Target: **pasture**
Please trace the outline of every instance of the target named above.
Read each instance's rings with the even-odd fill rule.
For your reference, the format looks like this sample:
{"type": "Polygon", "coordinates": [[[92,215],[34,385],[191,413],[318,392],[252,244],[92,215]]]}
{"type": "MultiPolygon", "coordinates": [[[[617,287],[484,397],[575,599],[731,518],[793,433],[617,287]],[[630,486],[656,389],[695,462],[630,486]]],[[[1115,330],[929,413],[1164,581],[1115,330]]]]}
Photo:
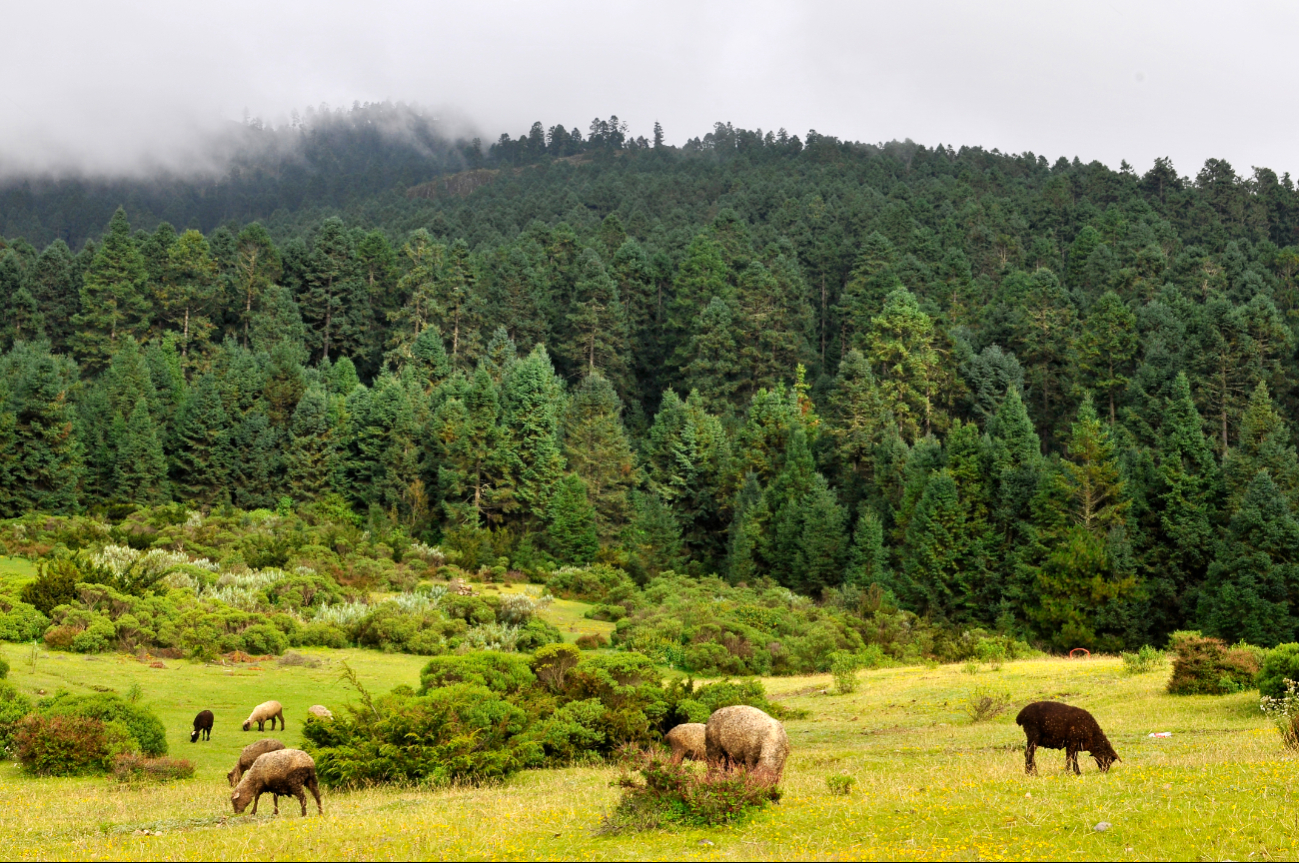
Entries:
{"type": "Polygon", "coordinates": [[[336,677],[344,657],[373,691],[416,682],[421,658],[364,651],[302,651],[323,663],[317,668],[270,663],[233,669],[169,660],[162,670],[123,656],[85,657],[39,651],[33,667],[30,647],[4,645],[13,681],[26,691],[107,687],[123,693],[135,682],[167,725],[172,754],[195,760],[197,778],[172,785],[125,789],[104,778],[34,779],[9,764],[0,769],[0,855],[6,859],[106,858],[153,859],[430,859],[573,858],[589,859],[1098,859],[1295,857],[1298,820],[1292,799],[1298,764],[1258,712],[1256,695],[1173,698],[1161,690],[1168,670],[1128,678],[1114,659],[1022,661],[972,674],[960,666],[914,667],[863,672],[859,691],[850,695],[824,694],[829,676],[767,679],[768,690],[789,705],[810,710],[809,719],[787,722],[793,748],[781,803],[738,827],[608,836],[595,832],[617,799],[615,767],[528,771],[503,786],[431,790],[391,788],[324,793],[325,817],[300,819],[292,802],[277,816],[233,816],[225,776],[240,748],[258,735],[237,730],[253,704],[272,696],[284,703],[289,726],[280,739],[297,746],[307,706],[319,702],[337,708],[351,693],[336,677]],[[1063,775],[1063,752],[1039,751],[1039,777],[1023,775],[1022,735],[1012,716],[1026,701],[1057,696],[1095,713],[1123,759],[1105,776],[1085,757],[1082,778],[1063,775]],[[1009,692],[1014,705],[991,721],[972,723],[963,706],[975,686],[1009,692]],[[188,743],[192,715],[206,706],[218,715],[211,743],[188,743]],[[849,774],[857,781],[848,797],[829,793],[826,777],[849,774]],[[1149,738],[1157,731],[1172,731],[1172,738],[1149,738]]]}

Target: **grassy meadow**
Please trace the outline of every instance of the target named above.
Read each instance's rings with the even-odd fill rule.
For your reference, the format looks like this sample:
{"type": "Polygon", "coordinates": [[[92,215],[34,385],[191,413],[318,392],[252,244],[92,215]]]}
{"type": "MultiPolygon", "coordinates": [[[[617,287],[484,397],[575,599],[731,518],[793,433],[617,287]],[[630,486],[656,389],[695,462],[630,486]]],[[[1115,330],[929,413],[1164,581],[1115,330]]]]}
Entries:
{"type": "MultiPolygon", "coordinates": [[[[167,727],[171,754],[195,761],[195,779],[165,786],[122,787],[105,778],[47,779],[27,777],[12,762],[0,765],[0,859],[514,859],[1001,859],[1262,859],[1299,856],[1299,819],[1291,808],[1299,758],[1283,749],[1278,734],[1258,712],[1256,692],[1224,697],[1171,697],[1162,691],[1169,669],[1127,677],[1118,659],[1044,659],[985,666],[910,667],[862,672],[858,692],[828,695],[829,676],[766,678],[769,693],[810,716],[786,724],[792,746],[781,803],[740,826],[609,836],[596,831],[617,800],[614,767],[528,771],[502,786],[324,792],[325,817],[299,818],[296,801],[286,801],[280,817],[272,817],[269,797],[258,817],[232,815],[225,775],[242,747],[260,735],[238,730],[253,705],[272,697],[284,703],[288,729],[274,735],[296,747],[308,706],[319,702],[336,709],[354,696],[338,676],[345,660],[373,692],[417,682],[423,658],[363,650],[301,650],[320,665],[288,665],[275,661],[229,667],[166,659],[161,669],[126,655],[84,656],[0,643],[13,682],[34,698],[59,690],[127,692],[134,683],[167,727]],[[1123,759],[1105,776],[1084,756],[1082,777],[1064,775],[1062,751],[1039,750],[1039,776],[1023,775],[1023,734],[1012,720],[1020,705],[1042,698],[1059,698],[1093,711],[1123,759]],[[965,709],[974,690],[1008,696],[1010,707],[992,720],[973,723],[965,709]],[[206,707],[217,714],[211,742],[189,743],[191,718],[206,707]],[[848,797],[830,794],[826,779],[843,774],[856,780],[848,797]]],[[[558,600],[545,613],[569,640],[613,625],[583,619],[584,604],[558,600]]],[[[0,578],[28,579],[21,561],[0,560],[0,578]]]]}

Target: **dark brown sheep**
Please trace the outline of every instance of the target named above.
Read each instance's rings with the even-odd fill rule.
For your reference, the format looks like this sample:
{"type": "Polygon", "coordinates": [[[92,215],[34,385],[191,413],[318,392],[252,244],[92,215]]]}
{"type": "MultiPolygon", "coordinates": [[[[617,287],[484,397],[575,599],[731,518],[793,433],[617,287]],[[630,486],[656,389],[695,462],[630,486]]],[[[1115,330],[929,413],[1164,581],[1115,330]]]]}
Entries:
{"type": "Polygon", "coordinates": [[[248,771],[258,758],[268,752],[282,750],[286,748],[280,741],[270,738],[264,738],[243,748],[236,765],[228,774],[229,785],[233,788],[238,784],[243,774],[248,771]]]}
{"type": "Polygon", "coordinates": [[[319,814],[323,814],[316,770],[313,759],[304,751],[292,749],[283,749],[266,753],[258,757],[246,774],[242,777],[231,796],[234,812],[241,815],[251,802],[253,806],[252,814],[256,815],[260,796],[265,793],[273,794],[274,814],[278,814],[278,796],[292,796],[297,798],[301,806],[302,816],[306,816],[306,799],[303,789],[310,790],[316,801],[319,814]]]}
{"type": "Polygon", "coordinates": [[[211,710],[202,710],[195,718],[193,722],[193,730],[191,734],[191,742],[197,742],[201,734],[205,740],[210,740],[210,735],[214,720],[214,716],[211,710]]]}
{"type": "Polygon", "coordinates": [[[1088,711],[1056,701],[1041,701],[1028,704],[1016,717],[1016,721],[1023,729],[1026,735],[1025,761],[1027,774],[1036,774],[1035,752],[1038,747],[1066,750],[1066,772],[1071,766],[1076,775],[1080,773],[1077,756],[1080,751],[1086,751],[1093,757],[1102,772],[1106,772],[1114,761],[1121,760],[1094,718],[1088,711]]]}

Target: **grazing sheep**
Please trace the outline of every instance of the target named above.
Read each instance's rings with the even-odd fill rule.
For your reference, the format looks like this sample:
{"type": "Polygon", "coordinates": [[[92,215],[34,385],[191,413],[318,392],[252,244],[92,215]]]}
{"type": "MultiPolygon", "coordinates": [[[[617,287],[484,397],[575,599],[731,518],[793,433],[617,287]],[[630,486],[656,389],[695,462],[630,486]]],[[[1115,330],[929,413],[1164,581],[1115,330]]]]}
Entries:
{"type": "Polygon", "coordinates": [[[671,746],[673,760],[679,762],[685,759],[697,761],[705,761],[707,757],[706,750],[706,726],[702,723],[686,723],[675,726],[665,736],[665,740],[671,746]]]}
{"type": "Polygon", "coordinates": [[[269,720],[272,726],[271,730],[275,730],[275,721],[278,717],[280,724],[280,730],[284,730],[285,724],[282,706],[278,701],[271,700],[258,705],[242,726],[242,731],[249,731],[255,721],[259,732],[263,731],[263,723],[269,720]]]}
{"type": "Polygon", "coordinates": [[[1056,701],[1040,701],[1028,704],[1016,717],[1016,723],[1023,728],[1026,735],[1025,761],[1027,774],[1036,774],[1035,751],[1038,747],[1066,750],[1066,772],[1071,766],[1075,774],[1080,774],[1077,753],[1084,750],[1094,758],[1100,770],[1106,772],[1114,761],[1121,760],[1094,718],[1088,711],[1056,701]]]}
{"type": "Polygon", "coordinates": [[[242,777],[231,796],[235,814],[242,814],[251,801],[253,805],[252,815],[256,815],[260,796],[265,793],[273,793],[274,813],[278,815],[278,796],[295,796],[301,805],[302,815],[306,816],[306,798],[302,788],[309,789],[317,802],[318,814],[323,814],[317,775],[313,759],[304,751],[292,749],[282,749],[266,753],[258,757],[246,774],[242,777]]]}
{"type": "Polygon", "coordinates": [[[205,740],[210,740],[210,735],[214,720],[214,716],[211,710],[202,710],[195,718],[193,722],[193,730],[191,734],[191,742],[197,742],[201,734],[205,740]]]}
{"type": "Polygon", "coordinates": [[[228,774],[229,785],[233,788],[238,784],[243,774],[248,771],[258,758],[265,753],[285,749],[285,745],[275,739],[265,738],[243,748],[236,765],[228,774]]]}
{"type": "Polygon", "coordinates": [[[322,705],[313,705],[308,709],[308,713],[311,715],[321,719],[328,719],[332,720],[333,716],[331,711],[322,705]]]}
{"type": "Polygon", "coordinates": [[[738,705],[719,709],[711,715],[705,729],[706,758],[710,767],[743,766],[754,771],[755,775],[773,784],[779,782],[789,750],[788,739],[782,724],[764,712],[751,706],[738,705]]]}

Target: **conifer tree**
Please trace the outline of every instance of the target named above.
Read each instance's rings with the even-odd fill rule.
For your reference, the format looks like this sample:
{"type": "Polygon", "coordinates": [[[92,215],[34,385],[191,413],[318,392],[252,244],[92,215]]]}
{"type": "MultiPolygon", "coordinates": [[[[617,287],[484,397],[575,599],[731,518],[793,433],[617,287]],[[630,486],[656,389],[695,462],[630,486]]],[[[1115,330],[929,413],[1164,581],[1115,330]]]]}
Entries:
{"type": "Polygon", "coordinates": [[[541,521],[548,517],[550,497],[564,471],[565,465],[559,442],[560,410],[562,386],[554,371],[544,346],[538,345],[526,358],[514,364],[503,384],[501,397],[502,423],[510,434],[518,467],[516,495],[524,512],[541,521]]]}
{"type": "Polygon", "coordinates": [[[147,506],[162,503],[168,499],[167,467],[165,455],[146,401],[142,396],[137,401],[124,425],[124,432],[116,445],[115,486],[118,499],[147,506]]]}
{"type": "Polygon", "coordinates": [[[587,497],[585,484],[576,474],[568,473],[561,479],[549,503],[549,524],[547,530],[549,548],[563,564],[585,565],[592,561],[599,550],[595,511],[587,497]]]}
{"type": "Polygon", "coordinates": [[[1116,397],[1127,385],[1138,347],[1137,318],[1116,293],[1108,291],[1098,299],[1084,323],[1078,343],[1078,365],[1085,385],[1106,397],[1111,425],[1117,421],[1116,397]]]}
{"type": "Polygon", "coordinates": [[[208,242],[197,230],[188,230],[172,243],[163,261],[161,277],[154,285],[154,304],[160,320],[179,330],[182,356],[186,356],[192,343],[199,350],[208,342],[213,326],[208,316],[216,297],[218,266],[212,259],[208,242]]]}
{"type": "Polygon", "coordinates": [[[296,363],[300,365],[307,363],[309,355],[306,345],[307,331],[302,319],[300,308],[288,288],[278,285],[273,285],[260,293],[261,312],[254,317],[249,337],[252,349],[259,352],[273,353],[277,347],[283,346],[289,349],[296,363]]]}
{"type": "Polygon", "coordinates": [[[585,249],[578,260],[579,273],[575,288],[575,298],[567,317],[570,339],[564,342],[567,348],[565,355],[574,370],[583,376],[599,370],[608,379],[621,382],[625,375],[625,354],[627,342],[626,319],[616,283],[607,273],[598,255],[591,249],[585,249]]]}
{"type": "Polygon", "coordinates": [[[286,457],[287,482],[293,497],[301,502],[316,500],[329,491],[334,474],[336,445],[335,424],[328,394],[322,386],[317,384],[308,387],[296,406],[292,417],[290,443],[286,457]]]}
{"type": "Polygon", "coordinates": [[[824,477],[818,473],[813,478],[812,487],[799,504],[800,529],[796,567],[801,576],[798,588],[806,595],[819,596],[825,588],[838,585],[843,581],[848,548],[846,513],[824,477]]]}
{"type": "Polygon", "coordinates": [[[742,394],[747,396],[760,388],[773,386],[806,356],[812,324],[812,312],[807,301],[807,288],[795,265],[783,257],[777,257],[770,269],[755,261],[739,276],[735,302],[738,309],[738,352],[731,350],[729,361],[738,365],[746,382],[742,394]]]}
{"type": "Polygon", "coordinates": [[[637,577],[638,581],[645,581],[669,570],[677,570],[683,565],[681,533],[672,511],[652,492],[633,491],[631,495],[632,501],[633,517],[625,533],[624,543],[629,553],[628,571],[637,577]]]}
{"type": "Polygon", "coordinates": [[[68,347],[68,341],[73,331],[72,319],[80,306],[80,273],[75,271],[73,254],[63,239],[57,239],[47,247],[24,273],[23,286],[29,293],[42,316],[42,324],[55,352],[64,352],[68,347]]]}
{"type": "Polygon", "coordinates": [[[1159,503],[1162,532],[1161,541],[1168,556],[1177,593],[1180,597],[1203,580],[1207,568],[1214,555],[1216,511],[1221,488],[1218,465],[1203,431],[1202,421],[1192,399],[1188,379],[1184,373],[1179,373],[1175,381],[1173,399],[1165,414],[1158,450],[1159,503]]]}
{"type": "Polygon", "coordinates": [[[0,362],[0,377],[8,382],[5,412],[13,417],[0,423],[9,436],[10,443],[0,445],[0,456],[7,460],[12,492],[8,493],[10,517],[33,511],[60,514],[75,512],[78,503],[77,492],[82,470],[82,451],[74,430],[73,411],[68,395],[77,378],[76,366],[68,359],[50,354],[48,343],[19,343],[0,362]]]}
{"type": "Polygon", "coordinates": [[[1240,433],[1237,446],[1231,449],[1223,464],[1222,470],[1226,486],[1225,510],[1229,516],[1239,509],[1247,489],[1260,469],[1267,469],[1272,480],[1294,511],[1299,505],[1299,457],[1291,440],[1289,426],[1274,406],[1265,383],[1260,381],[1254,389],[1241,420],[1240,433]]]}
{"type": "Polygon", "coordinates": [[[706,401],[717,410],[725,410],[731,407],[741,385],[742,368],[736,343],[732,309],[720,297],[714,297],[698,317],[692,334],[688,362],[681,370],[687,386],[692,390],[697,390],[706,401]]]}
{"type": "Polygon", "coordinates": [[[864,506],[858,518],[848,556],[844,579],[845,584],[866,587],[877,584],[896,593],[898,587],[893,578],[884,541],[884,530],[882,521],[868,506],[864,506]]]}
{"type": "Polygon", "coordinates": [[[431,425],[439,456],[439,488],[448,514],[459,524],[475,527],[498,523],[518,506],[515,496],[514,479],[519,467],[508,430],[502,427],[498,388],[487,369],[480,364],[462,398],[451,397],[438,408],[431,425]]]}
{"type": "Polygon", "coordinates": [[[667,315],[667,344],[675,346],[673,365],[679,369],[690,362],[690,338],[697,318],[715,296],[727,301],[732,291],[727,264],[723,260],[721,247],[705,233],[700,233],[692,241],[678,270],[667,315]]]}
{"type": "Polygon", "coordinates": [[[125,212],[120,207],[111,218],[108,229],[85,274],[80,293],[80,311],[72,318],[75,331],[74,344],[86,367],[92,370],[103,369],[116,346],[119,334],[143,335],[148,327],[152,305],[147,292],[148,275],[143,257],[135,244],[125,212]]]}
{"type": "Polygon", "coordinates": [[[628,521],[631,511],[630,491],[639,484],[639,475],[631,445],[621,420],[623,406],[611,384],[597,372],[588,376],[574,392],[565,411],[563,426],[563,452],[569,466],[586,484],[588,496],[596,510],[601,536],[606,541],[615,536],[628,521]]]}
{"type": "Polygon", "coordinates": [[[1296,616],[1293,598],[1299,594],[1299,525],[1280,491],[1264,468],[1252,480],[1231,520],[1217,557],[1210,567],[1199,605],[1199,618],[1206,631],[1230,641],[1245,640],[1252,644],[1269,647],[1295,640],[1296,616]]]}
{"type": "Polygon", "coordinates": [[[881,396],[887,409],[891,411],[904,439],[912,443],[930,433],[945,428],[945,415],[936,402],[939,388],[947,384],[941,357],[936,347],[936,336],[931,319],[920,308],[915,296],[903,288],[889,294],[882,312],[872,319],[867,339],[867,356],[875,373],[881,396]]]}
{"type": "Polygon", "coordinates": [[[211,373],[200,376],[188,395],[177,419],[174,450],[171,459],[170,476],[173,492],[181,500],[201,504],[219,503],[229,498],[227,482],[231,467],[229,436],[230,421],[223,404],[215,377],[211,373]]]}
{"type": "Polygon", "coordinates": [[[864,355],[853,348],[842,358],[828,405],[827,433],[834,440],[836,459],[841,469],[840,482],[852,501],[861,496],[873,482],[874,451],[882,439],[890,418],[886,415],[874,376],[864,355]]]}
{"type": "MultiPolygon", "coordinates": [[[[277,285],[282,273],[282,260],[268,233],[260,223],[254,222],[243,227],[235,242],[235,253],[232,280],[238,299],[239,317],[242,344],[248,348],[252,342],[252,328],[256,320],[255,311],[264,295],[277,285]]],[[[283,298],[276,297],[273,307],[277,315],[283,315],[285,307],[283,298]]],[[[290,333],[283,337],[294,337],[290,333]]]]}

